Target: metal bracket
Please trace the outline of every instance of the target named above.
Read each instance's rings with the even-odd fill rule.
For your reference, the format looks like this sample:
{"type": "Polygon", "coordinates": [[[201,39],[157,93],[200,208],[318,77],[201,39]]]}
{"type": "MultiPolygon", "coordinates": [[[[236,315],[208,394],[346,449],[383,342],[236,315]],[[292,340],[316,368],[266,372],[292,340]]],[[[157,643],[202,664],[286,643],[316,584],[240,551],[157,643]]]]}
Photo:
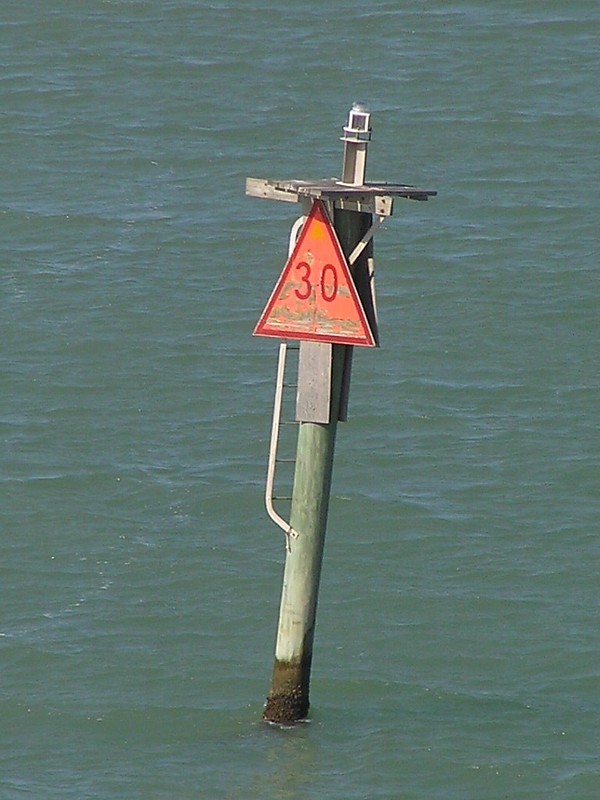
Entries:
{"type": "Polygon", "coordinates": [[[385,216],[379,216],[371,226],[350,254],[348,258],[349,265],[353,265],[372,238],[375,232],[385,220],[385,216]]]}

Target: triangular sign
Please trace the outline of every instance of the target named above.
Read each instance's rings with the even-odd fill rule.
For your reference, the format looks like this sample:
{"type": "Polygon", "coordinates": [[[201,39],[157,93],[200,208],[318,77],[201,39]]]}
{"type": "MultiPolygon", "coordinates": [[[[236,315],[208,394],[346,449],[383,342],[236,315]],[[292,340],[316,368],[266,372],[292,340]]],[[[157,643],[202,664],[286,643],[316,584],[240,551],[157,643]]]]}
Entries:
{"type": "Polygon", "coordinates": [[[374,347],[376,343],[338,239],[322,201],[315,200],[290,257],[254,330],[255,335],[374,347]]]}

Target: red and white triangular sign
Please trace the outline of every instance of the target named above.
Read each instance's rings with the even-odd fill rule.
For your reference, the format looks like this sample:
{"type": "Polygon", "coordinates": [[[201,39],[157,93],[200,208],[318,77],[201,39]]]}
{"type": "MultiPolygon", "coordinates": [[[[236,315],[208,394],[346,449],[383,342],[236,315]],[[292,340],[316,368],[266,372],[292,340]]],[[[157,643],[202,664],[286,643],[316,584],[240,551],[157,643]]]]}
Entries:
{"type": "Polygon", "coordinates": [[[322,201],[315,200],[290,257],[254,330],[255,335],[374,347],[376,343],[338,239],[322,201]]]}

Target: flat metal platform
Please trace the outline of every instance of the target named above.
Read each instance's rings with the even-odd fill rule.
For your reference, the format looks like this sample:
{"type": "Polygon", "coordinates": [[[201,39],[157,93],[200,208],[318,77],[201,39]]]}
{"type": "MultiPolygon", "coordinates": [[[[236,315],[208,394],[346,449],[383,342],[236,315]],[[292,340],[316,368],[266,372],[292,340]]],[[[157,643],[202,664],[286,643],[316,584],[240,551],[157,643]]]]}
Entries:
{"type": "Polygon", "coordinates": [[[407,185],[382,182],[368,182],[360,186],[346,185],[335,179],[313,181],[291,180],[273,180],[257,178],[246,178],[246,195],[288,202],[301,202],[312,198],[330,201],[338,208],[371,213],[381,216],[391,216],[393,208],[393,198],[398,197],[425,202],[431,197],[437,195],[437,191],[407,185]]]}

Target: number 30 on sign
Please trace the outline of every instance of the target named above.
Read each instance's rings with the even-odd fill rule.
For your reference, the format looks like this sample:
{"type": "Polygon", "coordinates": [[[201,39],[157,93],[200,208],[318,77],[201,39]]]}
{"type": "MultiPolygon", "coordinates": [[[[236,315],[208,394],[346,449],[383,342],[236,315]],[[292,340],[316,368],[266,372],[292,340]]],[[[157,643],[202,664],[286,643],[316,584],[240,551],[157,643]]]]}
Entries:
{"type": "Polygon", "coordinates": [[[317,284],[313,286],[311,279],[312,271],[310,265],[305,262],[300,262],[294,266],[296,270],[301,270],[303,274],[300,279],[302,284],[302,288],[293,290],[299,300],[308,300],[314,290],[319,292],[322,299],[326,302],[333,302],[337,297],[339,283],[338,274],[335,267],[331,264],[327,264],[322,268],[320,278],[317,284]]]}

